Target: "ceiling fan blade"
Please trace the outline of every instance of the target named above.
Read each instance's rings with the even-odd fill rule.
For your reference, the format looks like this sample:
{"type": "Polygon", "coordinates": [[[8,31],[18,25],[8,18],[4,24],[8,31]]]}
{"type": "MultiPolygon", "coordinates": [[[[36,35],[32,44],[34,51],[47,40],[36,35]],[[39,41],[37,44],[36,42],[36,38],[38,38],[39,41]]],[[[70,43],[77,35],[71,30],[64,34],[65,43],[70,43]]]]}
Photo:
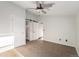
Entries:
{"type": "Polygon", "coordinates": [[[47,14],[45,13],[47,12],[42,9],[41,11],[45,14],[47,14]]]}
{"type": "Polygon", "coordinates": [[[36,10],[36,8],[28,8],[26,9],[32,10],[36,10]]]}
{"type": "Polygon", "coordinates": [[[34,8],[25,8],[28,9],[36,9],[34,8]]]}
{"type": "Polygon", "coordinates": [[[47,4],[43,4],[43,8],[48,8],[52,7],[55,3],[51,3],[47,4]]]}

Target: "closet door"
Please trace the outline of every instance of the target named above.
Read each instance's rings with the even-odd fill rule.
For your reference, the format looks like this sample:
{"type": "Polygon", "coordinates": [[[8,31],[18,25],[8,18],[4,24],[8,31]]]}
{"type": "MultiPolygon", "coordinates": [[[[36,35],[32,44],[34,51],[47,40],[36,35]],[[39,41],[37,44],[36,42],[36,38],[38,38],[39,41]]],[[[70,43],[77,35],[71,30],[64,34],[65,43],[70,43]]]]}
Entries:
{"type": "Polygon", "coordinates": [[[33,23],[31,20],[30,24],[29,28],[30,26],[29,30],[30,36],[29,34],[30,38],[30,42],[32,40],[36,40],[40,38],[42,39],[43,37],[43,24],[38,23],[34,22],[33,23]]]}
{"type": "Polygon", "coordinates": [[[38,38],[39,38],[43,40],[43,24],[38,24],[38,38]]]}
{"type": "Polygon", "coordinates": [[[39,23],[34,22],[30,22],[30,31],[29,29],[30,35],[30,40],[37,40],[39,36],[39,23]]]}
{"type": "Polygon", "coordinates": [[[37,23],[34,22],[33,25],[33,30],[32,28],[33,32],[33,40],[42,39],[43,39],[43,24],[37,23]]]}
{"type": "Polygon", "coordinates": [[[28,29],[29,33],[28,35],[29,37],[30,42],[31,40],[35,40],[34,39],[33,35],[34,37],[33,30],[33,26],[34,28],[33,23],[31,20],[29,23],[29,31],[28,29]]]}
{"type": "Polygon", "coordinates": [[[26,21],[26,40],[30,40],[30,30],[29,32],[30,28],[30,21],[26,21]]]}
{"type": "Polygon", "coordinates": [[[38,34],[39,27],[39,23],[35,23],[34,21],[33,26],[33,39],[36,40],[37,40],[39,36],[38,37],[39,33],[38,34]]]}

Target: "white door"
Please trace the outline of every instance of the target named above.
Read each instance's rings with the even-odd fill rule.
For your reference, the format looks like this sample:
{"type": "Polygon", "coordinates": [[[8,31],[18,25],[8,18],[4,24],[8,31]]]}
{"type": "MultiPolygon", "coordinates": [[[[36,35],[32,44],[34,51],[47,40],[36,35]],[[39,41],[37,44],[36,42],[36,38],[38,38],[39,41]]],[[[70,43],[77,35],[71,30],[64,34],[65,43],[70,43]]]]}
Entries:
{"type": "Polygon", "coordinates": [[[43,37],[43,24],[38,23],[34,22],[30,22],[30,26],[29,30],[30,34],[30,40],[36,40],[40,38],[42,39],[43,37]]]}
{"type": "Polygon", "coordinates": [[[38,27],[38,38],[42,39],[43,41],[43,24],[39,24],[38,27]]]}
{"type": "Polygon", "coordinates": [[[28,29],[29,33],[28,35],[29,37],[30,42],[32,39],[33,41],[33,22],[30,21],[29,24],[29,31],[28,29]]]}

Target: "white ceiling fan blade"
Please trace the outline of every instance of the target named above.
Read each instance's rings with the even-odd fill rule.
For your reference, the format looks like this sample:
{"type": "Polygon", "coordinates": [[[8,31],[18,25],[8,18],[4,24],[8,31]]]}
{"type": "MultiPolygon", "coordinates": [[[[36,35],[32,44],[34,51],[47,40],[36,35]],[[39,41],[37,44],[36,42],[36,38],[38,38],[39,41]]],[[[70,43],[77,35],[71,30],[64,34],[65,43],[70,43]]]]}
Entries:
{"type": "Polygon", "coordinates": [[[30,9],[36,10],[36,8],[26,8],[28,9],[32,10],[30,9]]]}
{"type": "Polygon", "coordinates": [[[34,8],[26,8],[29,9],[36,9],[34,8]]]}
{"type": "Polygon", "coordinates": [[[47,14],[45,13],[47,12],[42,9],[41,11],[45,14],[47,14]]]}
{"type": "Polygon", "coordinates": [[[52,7],[55,3],[51,3],[47,4],[43,4],[43,8],[48,8],[52,7]]]}
{"type": "Polygon", "coordinates": [[[34,8],[26,8],[29,9],[36,9],[34,8]]]}

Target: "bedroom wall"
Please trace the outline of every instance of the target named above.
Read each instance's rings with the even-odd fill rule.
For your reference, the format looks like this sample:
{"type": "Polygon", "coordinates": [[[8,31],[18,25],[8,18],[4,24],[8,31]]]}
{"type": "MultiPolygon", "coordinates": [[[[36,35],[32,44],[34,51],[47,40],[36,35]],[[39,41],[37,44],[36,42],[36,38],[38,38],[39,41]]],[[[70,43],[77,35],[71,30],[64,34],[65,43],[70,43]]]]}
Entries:
{"type": "Polygon", "coordinates": [[[10,2],[1,2],[0,0],[0,36],[5,36],[10,35],[15,37],[14,42],[14,46],[16,47],[22,45],[26,44],[25,43],[25,16],[26,18],[25,14],[25,10],[22,8],[10,2]]]}
{"type": "Polygon", "coordinates": [[[40,20],[40,16],[35,13],[33,13],[33,12],[26,9],[26,19],[29,19],[39,21],[40,20]]]}
{"type": "Polygon", "coordinates": [[[8,2],[0,2],[0,37],[1,35],[5,36],[3,35],[7,35],[11,34],[10,27],[10,10],[8,9],[10,9],[8,4],[6,3],[8,2]]]}
{"type": "Polygon", "coordinates": [[[76,18],[76,22],[77,28],[77,38],[76,47],[78,55],[79,55],[79,12],[76,18]]]}
{"type": "Polygon", "coordinates": [[[75,27],[76,29],[76,24],[75,17],[73,16],[59,16],[45,15],[47,16],[43,16],[42,19],[41,19],[44,24],[44,40],[45,40],[57,43],[65,45],[74,46],[75,46],[76,42],[75,38],[76,40],[76,31],[75,27]],[[67,43],[66,41],[67,39],[67,43]]]}

